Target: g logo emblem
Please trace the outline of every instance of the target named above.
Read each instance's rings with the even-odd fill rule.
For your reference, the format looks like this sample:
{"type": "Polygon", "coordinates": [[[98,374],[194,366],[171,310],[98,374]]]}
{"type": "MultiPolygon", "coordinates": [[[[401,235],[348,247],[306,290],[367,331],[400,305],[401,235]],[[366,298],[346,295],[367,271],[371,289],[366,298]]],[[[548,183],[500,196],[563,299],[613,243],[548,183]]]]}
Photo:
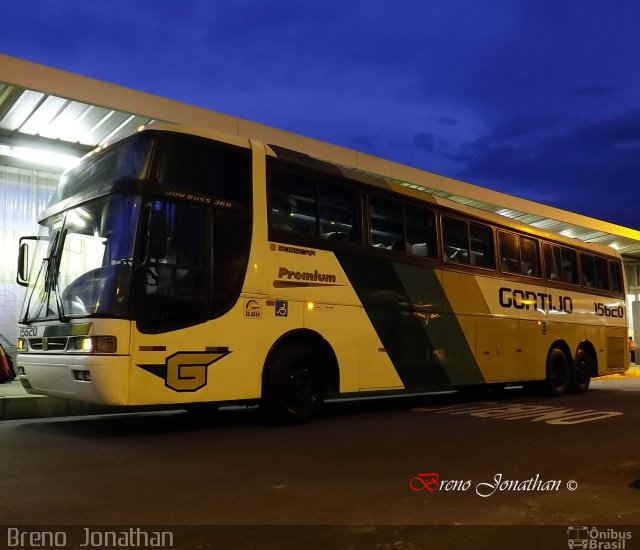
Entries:
{"type": "Polygon", "coordinates": [[[221,353],[197,352],[179,352],[167,358],[166,363],[167,367],[166,386],[178,392],[191,392],[196,391],[203,387],[207,384],[207,380],[208,366],[227,354],[221,353]]]}
{"type": "Polygon", "coordinates": [[[167,387],[177,392],[195,392],[207,385],[208,371],[209,366],[229,354],[228,348],[212,348],[208,351],[201,351],[178,352],[166,358],[165,364],[138,364],[137,366],[148,372],[157,376],[164,380],[167,387]]]}

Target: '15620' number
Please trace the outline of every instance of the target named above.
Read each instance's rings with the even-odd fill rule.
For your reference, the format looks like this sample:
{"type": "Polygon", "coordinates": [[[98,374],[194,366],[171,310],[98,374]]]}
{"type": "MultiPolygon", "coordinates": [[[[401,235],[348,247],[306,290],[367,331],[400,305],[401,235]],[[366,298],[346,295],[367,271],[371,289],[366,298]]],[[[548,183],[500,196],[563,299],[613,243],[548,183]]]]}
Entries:
{"type": "Polygon", "coordinates": [[[611,318],[624,318],[624,308],[622,305],[618,306],[609,306],[602,303],[594,302],[594,311],[596,316],[601,316],[611,318]]]}

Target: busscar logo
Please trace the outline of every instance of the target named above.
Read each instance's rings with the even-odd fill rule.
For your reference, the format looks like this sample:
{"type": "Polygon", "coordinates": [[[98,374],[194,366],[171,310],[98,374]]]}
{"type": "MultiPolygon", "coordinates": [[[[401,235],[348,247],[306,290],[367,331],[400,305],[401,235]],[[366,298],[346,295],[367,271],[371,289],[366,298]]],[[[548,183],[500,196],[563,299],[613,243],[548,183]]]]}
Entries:
{"type": "MultiPolygon", "coordinates": [[[[283,252],[293,254],[309,256],[316,256],[315,250],[311,250],[297,247],[281,245],[277,245],[277,249],[279,252],[283,252]]],[[[272,250],[276,249],[273,245],[272,250]]]]}
{"type": "Polygon", "coordinates": [[[274,281],[274,287],[279,288],[285,287],[340,286],[337,282],[337,276],[333,274],[320,272],[316,269],[313,271],[301,271],[291,270],[286,267],[280,267],[278,273],[278,279],[274,281]]]}
{"type": "Polygon", "coordinates": [[[167,387],[177,392],[195,392],[207,385],[209,366],[231,353],[227,347],[220,348],[209,348],[205,351],[180,351],[167,357],[164,364],[137,364],[140,368],[164,380],[167,387]]]}

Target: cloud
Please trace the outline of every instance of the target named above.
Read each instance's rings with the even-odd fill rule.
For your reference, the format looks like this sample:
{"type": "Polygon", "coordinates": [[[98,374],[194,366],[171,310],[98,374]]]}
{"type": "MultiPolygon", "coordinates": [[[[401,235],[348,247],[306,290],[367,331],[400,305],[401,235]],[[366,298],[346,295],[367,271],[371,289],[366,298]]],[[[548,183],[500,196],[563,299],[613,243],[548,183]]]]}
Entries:
{"type": "MultiPolygon", "coordinates": [[[[529,132],[520,132],[528,138],[516,142],[500,139],[509,134],[501,127],[484,136],[467,144],[450,156],[463,165],[456,177],[537,201],[541,195],[549,197],[561,208],[640,229],[640,220],[632,206],[640,203],[640,107],[606,119],[575,121],[561,133],[546,134],[539,129],[545,125],[531,127],[529,132]]],[[[515,120],[507,127],[524,128],[520,121],[515,120]]]]}

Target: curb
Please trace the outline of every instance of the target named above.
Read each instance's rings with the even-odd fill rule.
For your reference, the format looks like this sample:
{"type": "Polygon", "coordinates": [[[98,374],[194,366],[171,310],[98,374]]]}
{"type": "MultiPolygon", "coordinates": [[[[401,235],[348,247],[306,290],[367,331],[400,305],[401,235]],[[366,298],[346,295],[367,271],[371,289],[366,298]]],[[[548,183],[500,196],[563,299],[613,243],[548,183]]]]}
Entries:
{"type": "Polygon", "coordinates": [[[59,417],[141,412],[155,410],[164,410],[168,407],[152,406],[116,406],[100,405],[72,400],[36,395],[0,396],[0,420],[10,420],[59,417]]]}
{"type": "Polygon", "coordinates": [[[640,378],[640,366],[633,366],[625,372],[620,374],[612,374],[598,377],[591,380],[620,380],[632,378],[640,378]]]}

